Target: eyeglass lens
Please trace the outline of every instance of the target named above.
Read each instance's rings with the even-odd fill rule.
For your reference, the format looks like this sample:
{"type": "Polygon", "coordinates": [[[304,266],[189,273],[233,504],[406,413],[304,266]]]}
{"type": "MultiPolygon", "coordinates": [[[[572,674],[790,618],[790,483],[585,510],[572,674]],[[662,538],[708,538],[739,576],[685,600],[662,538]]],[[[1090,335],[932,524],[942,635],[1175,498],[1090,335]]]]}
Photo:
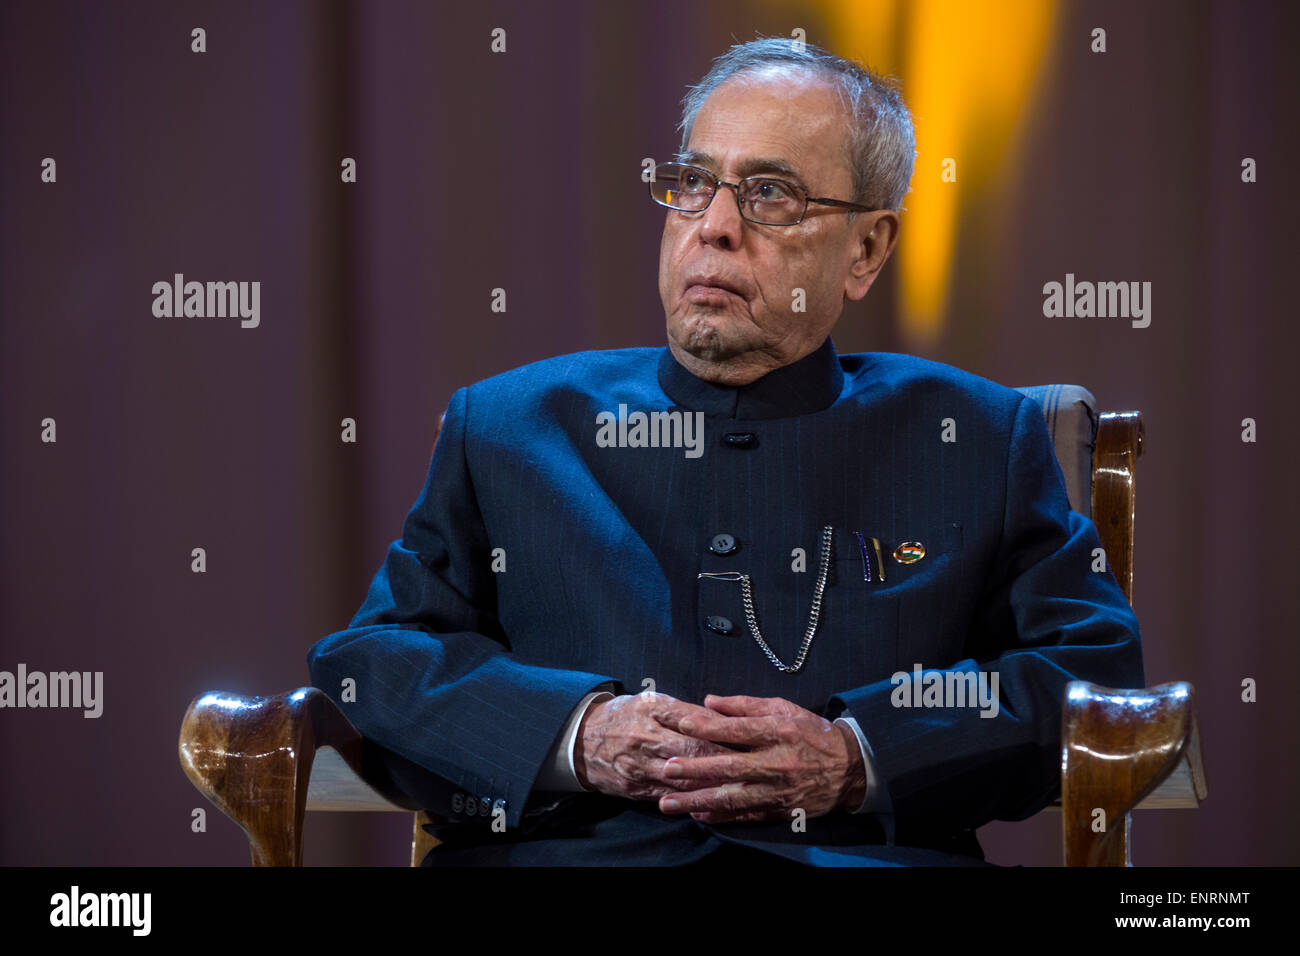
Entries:
{"type": "MultiPolygon", "coordinates": [[[[797,188],[780,180],[752,177],[741,181],[739,185],[739,196],[742,215],[753,221],[768,224],[787,224],[799,221],[806,207],[805,198],[797,192],[797,188]]],[[[656,200],[670,207],[684,211],[699,211],[708,206],[718,187],[716,178],[699,168],[674,164],[662,164],[657,167],[651,192],[656,200]]]]}

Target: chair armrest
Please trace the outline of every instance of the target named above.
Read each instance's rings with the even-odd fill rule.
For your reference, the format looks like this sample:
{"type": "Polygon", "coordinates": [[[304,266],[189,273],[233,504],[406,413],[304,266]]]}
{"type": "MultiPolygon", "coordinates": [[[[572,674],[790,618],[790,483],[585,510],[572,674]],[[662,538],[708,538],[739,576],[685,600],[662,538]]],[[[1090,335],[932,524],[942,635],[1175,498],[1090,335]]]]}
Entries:
{"type": "Polygon", "coordinates": [[[179,743],[179,759],[186,774],[199,791],[244,830],[249,840],[254,866],[300,866],[302,862],[302,835],[309,790],[317,793],[320,809],[420,809],[394,793],[371,787],[365,777],[364,740],[333,701],[317,688],[306,687],[271,697],[247,697],[219,692],[203,693],[191,703],[183,719],[179,743]],[[323,751],[323,768],[345,764],[377,800],[345,799],[346,807],[331,805],[331,789],[309,784],[317,753],[322,747],[333,751],[323,751]]]}
{"type": "Polygon", "coordinates": [[[1062,729],[1062,811],[1066,866],[1130,865],[1128,850],[1129,813],[1140,805],[1157,807],[1196,806],[1208,796],[1191,684],[1175,682],[1138,690],[1117,690],[1075,680],[1067,686],[1062,729]],[[1185,786],[1161,786],[1167,779],[1177,783],[1180,774],[1185,786]],[[1095,813],[1104,810],[1104,819],[1095,813]]]}

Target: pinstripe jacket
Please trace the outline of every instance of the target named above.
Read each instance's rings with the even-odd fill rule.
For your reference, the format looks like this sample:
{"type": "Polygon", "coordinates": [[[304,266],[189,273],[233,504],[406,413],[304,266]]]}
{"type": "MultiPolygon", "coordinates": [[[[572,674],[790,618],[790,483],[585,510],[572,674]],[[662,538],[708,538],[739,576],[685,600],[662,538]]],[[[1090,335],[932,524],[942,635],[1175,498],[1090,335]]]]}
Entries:
{"type": "Polygon", "coordinates": [[[319,641],[307,656],[313,683],[333,696],[376,751],[384,774],[456,825],[440,828],[432,862],[661,864],[694,861],[721,842],[742,842],[811,863],[975,862],[983,857],[972,830],[993,819],[1022,819],[1059,794],[1060,708],[1065,683],[1076,677],[1123,687],[1144,685],[1137,619],[1109,571],[1093,571],[1099,540],[1091,521],[1071,510],[1040,407],[1021,393],[943,364],[891,352],[837,355],[829,338],[819,350],[744,387],[719,386],[693,377],[662,347],[570,354],[522,367],[458,390],[451,399],[424,486],[350,626],[319,641]],[[698,704],[707,693],[784,697],[825,717],[852,716],[864,732],[892,804],[893,817],[831,813],[796,833],[787,823],[708,826],[658,813],[656,806],[592,794],[548,795],[533,784],[575,703],[602,684],[637,693],[649,678],[658,691],[698,704]],[[739,582],[699,574],[737,571],[749,575],[760,630],[782,660],[794,659],[807,625],[825,528],[832,528],[819,626],[801,672],[776,669],[750,635],[739,582]],[[928,704],[898,677],[918,670],[998,676],[996,712],[938,697],[928,704]],[[679,412],[703,429],[699,448],[636,443],[633,413],[679,412]],[[341,700],[340,687],[348,676],[356,681],[355,700],[341,700]],[[489,825],[495,808],[504,808],[505,833],[489,825]]]}

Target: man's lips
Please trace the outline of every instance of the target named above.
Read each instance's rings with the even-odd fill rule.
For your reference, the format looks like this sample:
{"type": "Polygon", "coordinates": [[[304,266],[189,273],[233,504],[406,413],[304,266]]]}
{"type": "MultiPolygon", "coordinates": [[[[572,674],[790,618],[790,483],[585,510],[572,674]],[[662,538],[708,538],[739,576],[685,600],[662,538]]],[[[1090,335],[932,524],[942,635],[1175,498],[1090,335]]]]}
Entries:
{"type": "Polygon", "coordinates": [[[731,296],[746,298],[745,291],[737,284],[722,278],[703,277],[688,280],[683,294],[689,299],[693,301],[724,300],[731,296]]]}
{"type": "Polygon", "coordinates": [[[742,298],[738,294],[724,288],[697,284],[688,287],[684,295],[686,301],[698,304],[721,304],[742,298]]]}

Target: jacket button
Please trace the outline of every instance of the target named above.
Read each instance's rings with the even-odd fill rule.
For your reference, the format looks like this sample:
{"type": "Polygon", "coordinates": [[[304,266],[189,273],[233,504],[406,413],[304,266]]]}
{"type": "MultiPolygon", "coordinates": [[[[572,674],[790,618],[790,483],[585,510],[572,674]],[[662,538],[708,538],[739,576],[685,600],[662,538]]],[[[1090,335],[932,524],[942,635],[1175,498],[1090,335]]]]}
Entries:
{"type": "Polygon", "coordinates": [[[749,448],[757,445],[758,439],[756,434],[748,432],[743,432],[739,433],[725,433],[722,440],[724,445],[737,448],[749,448]]]}
{"type": "Polygon", "coordinates": [[[726,635],[731,633],[733,629],[732,622],[728,618],[718,615],[711,615],[706,618],[705,623],[706,627],[712,631],[719,634],[726,635]]]}
{"type": "Polygon", "coordinates": [[[731,554],[738,550],[738,546],[736,540],[733,535],[725,533],[718,533],[712,539],[709,548],[710,551],[716,554],[723,555],[731,554]]]}

